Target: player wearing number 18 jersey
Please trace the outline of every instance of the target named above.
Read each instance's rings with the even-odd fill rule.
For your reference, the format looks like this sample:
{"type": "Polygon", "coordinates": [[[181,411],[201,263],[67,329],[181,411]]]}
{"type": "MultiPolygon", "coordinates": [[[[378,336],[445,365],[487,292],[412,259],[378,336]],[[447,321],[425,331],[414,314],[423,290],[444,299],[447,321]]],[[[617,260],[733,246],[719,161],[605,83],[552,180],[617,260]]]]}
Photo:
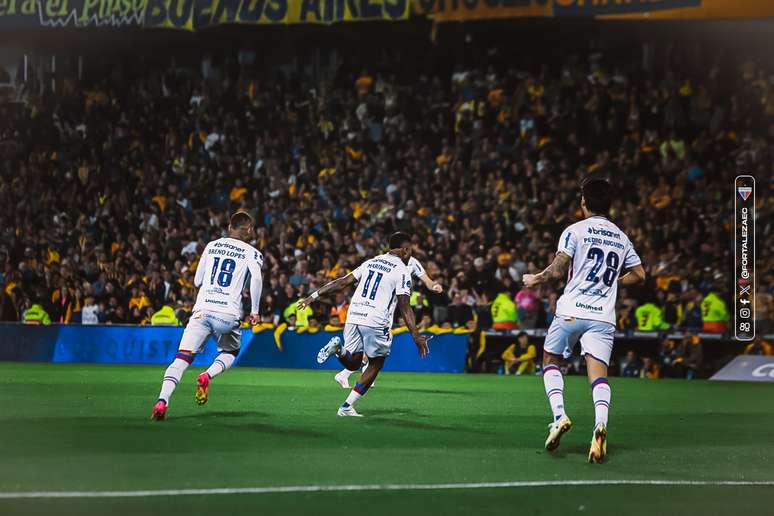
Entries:
{"type": "Polygon", "coordinates": [[[594,402],[596,420],[589,457],[590,462],[602,462],[606,453],[607,423],[611,392],[607,379],[607,370],[612,351],[615,328],[615,308],[618,286],[644,282],[645,272],[629,238],[612,222],[606,218],[613,195],[611,186],[606,180],[594,179],[585,182],[582,187],[581,208],[585,219],[566,228],[560,238],[557,252],[553,263],[538,275],[526,274],[523,279],[526,286],[531,287],[562,277],[569,270],[569,276],[563,293],[557,303],[556,314],[545,338],[543,368],[544,385],[554,417],[545,446],[548,451],[556,449],[563,434],[571,428],[572,424],[564,409],[563,392],[563,378],[560,367],[571,354],[576,344],[580,339],[582,354],[585,358],[594,402]]]}
{"type": "Polygon", "coordinates": [[[169,400],[184,372],[194,359],[195,354],[202,351],[211,334],[217,341],[219,354],[209,368],[198,376],[195,398],[198,404],[202,405],[207,402],[210,380],[233,365],[240,349],[240,323],[242,316],[242,292],[245,285],[249,280],[251,303],[251,323],[256,324],[258,320],[259,304],[262,288],[262,254],[247,242],[253,238],[253,219],[245,213],[239,212],[231,216],[228,237],[218,239],[207,244],[197,267],[194,284],[198,289],[197,299],[190,319],[184,331],[175,359],[166,370],[158,400],[153,408],[152,420],[165,420],[169,400]]]}

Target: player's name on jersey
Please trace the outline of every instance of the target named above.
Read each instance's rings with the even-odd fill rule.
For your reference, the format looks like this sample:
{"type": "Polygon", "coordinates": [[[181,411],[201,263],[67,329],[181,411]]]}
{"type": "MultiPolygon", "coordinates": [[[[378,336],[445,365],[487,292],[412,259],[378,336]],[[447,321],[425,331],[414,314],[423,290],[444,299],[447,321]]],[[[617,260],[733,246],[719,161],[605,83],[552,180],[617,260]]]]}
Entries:
{"type": "Polygon", "coordinates": [[[584,237],[584,243],[588,243],[600,245],[604,245],[620,249],[625,249],[626,246],[623,243],[601,238],[595,237],[584,237]]]}
{"type": "Polygon", "coordinates": [[[212,245],[208,251],[209,254],[244,259],[246,258],[245,250],[244,249],[225,242],[219,242],[212,245]]]}
{"type": "Polygon", "coordinates": [[[380,270],[384,272],[391,272],[397,265],[397,264],[389,261],[378,258],[375,258],[368,264],[368,268],[371,269],[380,270]]]}

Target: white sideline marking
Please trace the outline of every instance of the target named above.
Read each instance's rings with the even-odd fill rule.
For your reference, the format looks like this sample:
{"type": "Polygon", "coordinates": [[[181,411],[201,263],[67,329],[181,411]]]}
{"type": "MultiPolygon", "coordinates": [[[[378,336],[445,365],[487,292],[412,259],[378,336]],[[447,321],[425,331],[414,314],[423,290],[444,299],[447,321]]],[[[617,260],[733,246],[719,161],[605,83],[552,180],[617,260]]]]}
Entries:
{"type": "Polygon", "coordinates": [[[644,486],[759,486],[774,487],[774,480],[756,481],[711,480],[600,480],[516,481],[464,483],[416,484],[329,485],[268,486],[264,487],[180,489],[120,491],[50,491],[28,492],[0,492],[0,499],[67,498],[108,498],[207,495],[297,493],[321,492],[374,491],[402,491],[511,488],[565,486],[616,486],[621,485],[644,486]]]}

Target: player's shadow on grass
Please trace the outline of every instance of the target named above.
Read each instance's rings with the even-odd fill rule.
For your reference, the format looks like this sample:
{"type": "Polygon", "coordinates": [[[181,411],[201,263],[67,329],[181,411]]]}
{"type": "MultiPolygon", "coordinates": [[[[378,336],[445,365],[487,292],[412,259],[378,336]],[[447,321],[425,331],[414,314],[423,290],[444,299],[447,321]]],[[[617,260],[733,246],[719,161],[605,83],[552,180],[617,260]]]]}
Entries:
{"type": "Polygon", "coordinates": [[[205,419],[236,418],[243,419],[241,418],[255,417],[262,418],[269,417],[268,413],[253,411],[209,411],[196,414],[192,414],[177,416],[173,416],[177,419],[205,419]]]}
{"type": "Polygon", "coordinates": [[[405,388],[399,388],[398,391],[403,392],[413,393],[428,394],[442,394],[462,396],[471,396],[475,394],[471,392],[453,390],[433,389],[427,389],[405,388]]]}
{"type": "MultiPolygon", "coordinates": [[[[567,443],[563,439],[560,448],[553,452],[542,450],[543,454],[550,458],[562,459],[567,458],[573,458],[577,456],[588,457],[589,451],[589,443],[567,443]]],[[[629,450],[635,448],[626,444],[616,443],[614,450],[615,455],[625,454],[629,450]]]]}
{"type": "Polygon", "coordinates": [[[368,416],[377,418],[381,416],[388,415],[401,415],[408,416],[414,418],[427,418],[427,415],[408,408],[394,408],[390,409],[384,409],[368,410],[368,416]]]}
{"type": "Polygon", "coordinates": [[[294,437],[321,438],[325,438],[330,437],[330,434],[313,430],[289,427],[282,427],[270,424],[263,421],[255,421],[255,419],[265,419],[271,416],[268,413],[255,411],[212,411],[199,414],[192,414],[176,417],[176,419],[187,419],[214,422],[218,420],[224,420],[224,426],[235,428],[242,430],[253,431],[269,434],[286,435],[294,437]]]}
{"type": "Polygon", "coordinates": [[[440,430],[458,433],[470,433],[478,435],[486,434],[490,434],[490,432],[477,429],[472,429],[454,426],[433,424],[426,421],[420,421],[414,418],[421,417],[428,417],[417,414],[410,410],[402,410],[392,409],[394,410],[373,411],[369,412],[367,421],[372,421],[390,425],[408,428],[431,430],[440,430]],[[386,416],[382,414],[392,414],[406,416],[406,419],[395,417],[386,416]]]}
{"type": "Polygon", "coordinates": [[[331,433],[302,428],[287,427],[283,427],[262,422],[249,422],[240,424],[229,424],[228,427],[237,428],[240,430],[253,431],[263,434],[274,434],[282,436],[295,437],[329,439],[334,436],[331,433]]]}

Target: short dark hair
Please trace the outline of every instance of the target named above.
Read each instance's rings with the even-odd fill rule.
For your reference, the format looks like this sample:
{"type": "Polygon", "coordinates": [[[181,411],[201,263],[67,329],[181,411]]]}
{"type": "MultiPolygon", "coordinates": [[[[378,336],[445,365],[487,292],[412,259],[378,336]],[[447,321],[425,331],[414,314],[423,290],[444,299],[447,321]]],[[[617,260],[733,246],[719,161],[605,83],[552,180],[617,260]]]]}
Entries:
{"type": "Polygon", "coordinates": [[[607,214],[610,210],[612,199],[612,186],[606,179],[594,178],[585,180],[581,186],[581,191],[586,204],[586,208],[593,213],[602,214],[607,214]]]}
{"type": "Polygon", "coordinates": [[[400,248],[404,246],[404,244],[411,242],[411,237],[407,233],[398,231],[392,234],[389,239],[389,249],[395,249],[400,248]]]}
{"type": "Polygon", "coordinates": [[[230,226],[233,228],[240,228],[246,226],[253,226],[253,219],[248,213],[240,211],[233,214],[230,218],[230,226]]]}

